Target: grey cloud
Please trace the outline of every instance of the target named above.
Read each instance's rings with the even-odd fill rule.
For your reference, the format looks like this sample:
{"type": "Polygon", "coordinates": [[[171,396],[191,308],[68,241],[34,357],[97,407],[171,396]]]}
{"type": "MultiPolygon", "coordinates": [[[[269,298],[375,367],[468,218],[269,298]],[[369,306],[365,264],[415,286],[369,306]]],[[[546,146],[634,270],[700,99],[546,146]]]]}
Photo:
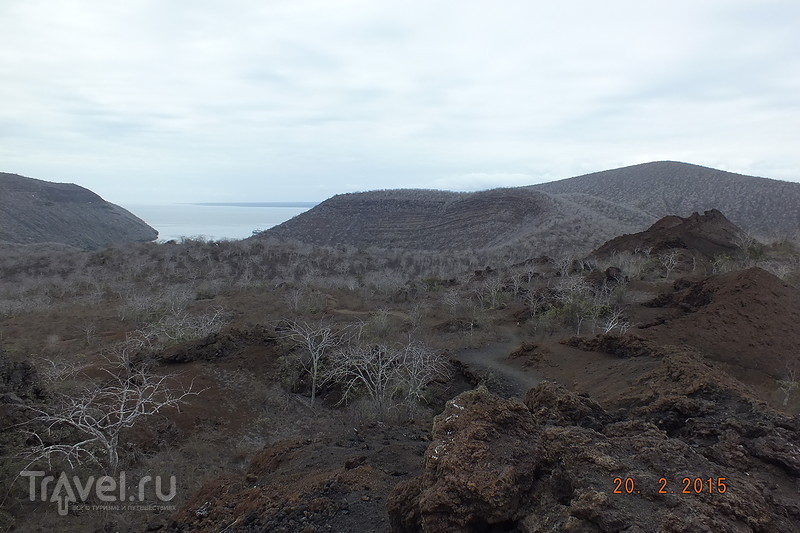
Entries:
{"type": "Polygon", "coordinates": [[[791,145],[792,132],[800,129],[800,39],[796,34],[799,8],[792,2],[687,1],[653,4],[622,0],[561,5],[513,0],[492,5],[470,0],[455,5],[415,1],[409,3],[307,0],[168,3],[151,0],[91,7],[79,0],[52,4],[0,5],[0,17],[10,29],[0,37],[0,98],[11,104],[0,108],[0,135],[10,140],[1,154],[12,170],[43,178],[64,174],[126,198],[159,188],[160,196],[192,201],[264,196],[265,200],[317,200],[344,190],[414,186],[486,187],[567,176],[652,158],[726,164],[732,170],[800,180],[800,157],[791,145]]]}

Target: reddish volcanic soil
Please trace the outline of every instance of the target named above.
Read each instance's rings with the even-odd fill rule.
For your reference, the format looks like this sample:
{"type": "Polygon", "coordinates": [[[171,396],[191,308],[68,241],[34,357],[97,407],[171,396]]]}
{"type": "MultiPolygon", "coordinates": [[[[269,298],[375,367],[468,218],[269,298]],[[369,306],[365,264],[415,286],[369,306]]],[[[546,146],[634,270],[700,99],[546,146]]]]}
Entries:
{"type": "Polygon", "coordinates": [[[715,208],[702,214],[694,213],[690,217],[668,216],[663,218],[643,232],[625,235],[610,240],[595,251],[596,255],[609,255],[615,252],[642,250],[649,249],[655,253],[672,248],[689,249],[706,258],[710,258],[721,253],[731,253],[737,249],[736,238],[742,234],[741,230],[715,208]]]}
{"type": "Polygon", "coordinates": [[[638,334],[660,344],[693,346],[710,359],[728,364],[730,369],[740,369],[736,374],[740,376],[754,371],[783,380],[787,365],[798,365],[800,358],[800,291],[760,268],[750,269],[712,277],[696,282],[680,280],[675,283],[673,291],[662,295],[648,305],[663,309],[663,323],[639,330],[638,334]]]}

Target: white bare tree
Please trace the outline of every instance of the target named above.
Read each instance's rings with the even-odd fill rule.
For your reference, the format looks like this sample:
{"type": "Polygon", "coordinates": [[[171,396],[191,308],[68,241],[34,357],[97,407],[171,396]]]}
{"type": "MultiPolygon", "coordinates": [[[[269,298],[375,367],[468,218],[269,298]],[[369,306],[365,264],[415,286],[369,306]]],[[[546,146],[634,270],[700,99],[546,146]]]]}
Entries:
{"type": "Polygon", "coordinates": [[[558,270],[559,274],[562,278],[566,278],[570,276],[572,271],[572,267],[574,262],[574,257],[571,255],[564,255],[556,260],[556,267],[558,270]]]}
{"type": "Polygon", "coordinates": [[[622,310],[618,308],[613,308],[610,313],[606,316],[602,325],[603,333],[609,333],[615,329],[619,329],[620,333],[625,333],[631,325],[626,321],[622,310]]]}
{"type": "Polygon", "coordinates": [[[440,353],[420,343],[411,342],[406,345],[389,346],[379,345],[351,344],[335,352],[332,357],[332,363],[328,369],[328,378],[342,386],[342,402],[348,402],[356,392],[365,392],[381,414],[385,413],[394,400],[400,397],[411,406],[424,399],[424,391],[429,384],[437,380],[447,379],[451,373],[447,359],[440,353]]]}
{"type": "Polygon", "coordinates": [[[540,291],[528,290],[521,293],[521,298],[528,308],[532,317],[536,317],[539,310],[543,307],[547,300],[540,291]]]}
{"type": "Polygon", "coordinates": [[[524,284],[524,273],[517,271],[510,275],[508,279],[512,290],[515,297],[520,294],[521,291],[524,284]]]}
{"type": "Polygon", "coordinates": [[[314,324],[298,321],[286,321],[280,329],[283,331],[282,336],[303,349],[307,357],[301,358],[301,363],[304,369],[311,376],[311,405],[314,405],[317,391],[320,381],[325,357],[335,348],[341,345],[355,333],[355,329],[351,327],[338,330],[332,326],[321,322],[314,324]]]}
{"type": "Polygon", "coordinates": [[[498,276],[488,276],[479,287],[475,289],[475,293],[483,309],[497,309],[499,298],[503,288],[503,284],[501,278],[498,276]]]}
{"type": "Polygon", "coordinates": [[[113,473],[118,469],[120,461],[119,451],[122,432],[167,408],[178,408],[190,397],[203,391],[194,390],[193,383],[186,387],[181,387],[168,375],[160,376],[141,369],[134,372],[105,370],[108,378],[102,383],[91,385],[75,395],[60,394],[57,403],[51,408],[28,407],[35,414],[29,423],[33,428],[25,431],[35,443],[24,455],[32,462],[60,457],[72,466],[89,461],[108,467],[113,473]],[[75,435],[65,442],[65,435],[75,435]]]}
{"type": "Polygon", "coordinates": [[[659,256],[661,263],[665,270],[665,275],[666,279],[669,279],[670,274],[677,266],[679,262],[680,258],[680,253],[677,249],[673,249],[669,251],[664,253],[659,256]]]}
{"type": "Polygon", "coordinates": [[[403,351],[401,364],[398,368],[400,375],[406,386],[406,398],[408,402],[413,403],[424,399],[424,391],[429,384],[438,380],[445,380],[451,376],[450,367],[446,358],[440,353],[420,343],[409,343],[403,351]]]}
{"type": "Polygon", "coordinates": [[[800,383],[798,380],[798,373],[795,367],[787,362],[786,367],[786,373],[785,377],[786,379],[778,381],[779,388],[784,395],[783,404],[784,406],[788,405],[791,396],[794,391],[800,389],[800,383]]]}
{"type": "Polygon", "coordinates": [[[332,353],[332,363],[329,368],[328,378],[342,385],[343,389],[342,401],[346,403],[358,391],[363,389],[374,403],[380,413],[384,413],[391,400],[397,393],[401,385],[397,375],[397,370],[405,355],[404,351],[381,345],[352,344],[332,353]]]}
{"type": "Polygon", "coordinates": [[[458,309],[462,302],[462,296],[457,289],[451,288],[444,292],[442,299],[444,304],[449,310],[451,316],[455,316],[458,309]]]}
{"type": "Polygon", "coordinates": [[[748,232],[743,231],[738,234],[734,240],[734,242],[739,249],[745,263],[749,266],[755,266],[764,259],[764,248],[759,241],[748,232]]]}
{"type": "Polygon", "coordinates": [[[292,287],[284,295],[284,300],[289,306],[294,313],[298,313],[302,306],[307,295],[307,289],[303,287],[292,287]]]}
{"type": "Polygon", "coordinates": [[[176,310],[165,315],[157,321],[149,323],[139,330],[140,334],[150,339],[154,345],[161,346],[204,337],[219,332],[222,328],[226,320],[227,314],[223,308],[217,306],[200,315],[194,315],[184,310],[176,310]]]}

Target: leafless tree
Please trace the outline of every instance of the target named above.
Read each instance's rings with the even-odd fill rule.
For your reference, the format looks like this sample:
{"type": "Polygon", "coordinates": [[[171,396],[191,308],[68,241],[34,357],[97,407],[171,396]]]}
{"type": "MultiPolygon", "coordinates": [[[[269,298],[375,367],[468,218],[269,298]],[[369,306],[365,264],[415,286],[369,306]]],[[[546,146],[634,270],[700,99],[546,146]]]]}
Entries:
{"type": "Polygon", "coordinates": [[[676,267],[680,259],[680,253],[677,249],[673,249],[660,255],[659,260],[660,258],[661,263],[665,270],[665,275],[666,279],[669,279],[670,274],[676,267]]]}
{"type": "Polygon", "coordinates": [[[773,261],[764,265],[763,268],[781,279],[786,280],[787,275],[791,273],[793,269],[792,265],[780,262],[773,261]]]}
{"type": "Polygon", "coordinates": [[[90,366],[84,361],[78,360],[75,358],[66,358],[62,357],[58,359],[44,358],[37,366],[39,373],[43,380],[49,388],[59,388],[69,381],[78,376],[90,366]]]}
{"type": "Polygon", "coordinates": [[[413,304],[408,312],[409,317],[411,321],[411,325],[412,331],[418,330],[421,326],[427,310],[427,308],[422,302],[418,302],[413,304]]]}
{"type": "Polygon", "coordinates": [[[622,310],[618,308],[614,308],[606,317],[602,325],[603,333],[609,333],[615,329],[619,329],[621,333],[625,333],[630,326],[630,325],[625,319],[622,310]]]}
{"type": "Polygon", "coordinates": [[[284,296],[284,300],[289,306],[291,310],[295,313],[299,312],[306,297],[306,289],[302,287],[295,287],[290,289],[284,296]]]}
{"type": "Polygon", "coordinates": [[[328,378],[342,386],[343,392],[342,402],[348,402],[358,391],[364,391],[376,407],[379,413],[383,414],[393,401],[399,397],[406,401],[411,407],[424,398],[424,392],[427,386],[434,381],[446,379],[451,374],[447,359],[440,353],[420,343],[410,342],[405,345],[388,346],[383,344],[370,345],[354,343],[336,351],[333,355],[331,364],[328,369],[328,378]]]}
{"type": "Polygon", "coordinates": [[[729,272],[735,269],[736,266],[734,260],[727,254],[717,254],[712,260],[712,274],[719,274],[729,272]]]}
{"type": "Polygon", "coordinates": [[[389,334],[390,326],[391,325],[390,318],[391,313],[389,309],[385,307],[381,307],[372,314],[368,322],[368,327],[371,333],[378,339],[383,338],[389,334]]]}
{"type": "Polygon", "coordinates": [[[518,298],[528,307],[531,317],[536,317],[538,313],[543,307],[547,303],[547,299],[541,290],[529,289],[524,289],[518,294],[518,298]]]}
{"type": "Polygon", "coordinates": [[[795,366],[786,363],[786,379],[778,381],[779,388],[784,395],[783,404],[784,406],[788,405],[791,396],[794,391],[800,388],[800,383],[798,380],[798,373],[795,366]]]}
{"type": "Polygon", "coordinates": [[[450,368],[446,359],[442,354],[422,344],[416,343],[409,343],[403,350],[401,365],[398,369],[401,374],[401,378],[406,384],[406,399],[410,402],[415,402],[424,399],[423,392],[429,384],[437,380],[446,380],[450,375],[450,368]]]}
{"type": "Polygon", "coordinates": [[[62,457],[71,467],[88,461],[107,466],[112,472],[119,468],[120,439],[122,432],[167,408],[177,408],[186,401],[189,396],[197,395],[200,391],[194,390],[193,383],[186,387],[176,385],[171,376],[159,376],[142,369],[133,373],[105,369],[107,380],[87,387],[76,395],[61,394],[58,402],[52,409],[28,407],[35,415],[30,422],[34,429],[26,431],[35,444],[24,455],[33,462],[40,460],[50,461],[55,457],[62,457]],[[62,442],[63,430],[71,430],[77,437],[69,442],[62,442]]]}
{"type": "Polygon", "coordinates": [[[483,309],[497,309],[499,296],[502,291],[503,285],[501,278],[498,276],[490,276],[485,279],[481,285],[474,291],[483,309]]]}
{"type": "Polygon", "coordinates": [[[766,259],[765,247],[757,239],[747,232],[741,232],[736,238],[734,242],[740,250],[743,260],[747,266],[755,266],[757,265],[766,259]]]}
{"type": "Polygon", "coordinates": [[[619,266],[626,276],[633,279],[640,279],[645,265],[647,263],[647,259],[641,254],[633,254],[629,252],[625,252],[618,255],[619,266]]]}
{"type": "Polygon", "coordinates": [[[303,348],[308,357],[300,359],[304,369],[311,376],[311,405],[313,406],[321,376],[324,359],[333,349],[343,344],[353,332],[338,330],[331,326],[321,322],[314,324],[298,321],[287,321],[279,329],[283,331],[283,337],[303,348]]]}
{"type": "Polygon", "coordinates": [[[571,255],[565,255],[556,260],[556,264],[559,274],[562,278],[569,277],[571,273],[574,260],[574,257],[571,255]]]}
{"type": "Polygon", "coordinates": [[[194,315],[184,310],[177,310],[167,313],[158,320],[147,324],[138,331],[154,345],[159,346],[167,345],[193,339],[202,338],[220,331],[225,323],[227,314],[223,308],[216,307],[200,315],[194,315]]]}
{"type": "Polygon", "coordinates": [[[509,278],[510,283],[513,293],[515,297],[521,293],[522,287],[524,283],[523,278],[525,277],[523,273],[519,272],[514,272],[509,278]]]}
{"type": "Polygon", "coordinates": [[[590,292],[590,286],[581,276],[568,276],[561,279],[556,287],[558,294],[558,299],[564,302],[572,300],[576,298],[582,298],[590,292]]]}
{"type": "Polygon", "coordinates": [[[333,353],[328,378],[344,387],[342,401],[346,403],[358,390],[363,389],[374,403],[380,413],[384,413],[391,400],[398,391],[401,383],[397,378],[397,368],[402,362],[405,355],[404,351],[380,345],[351,344],[333,353]]]}
{"type": "Polygon", "coordinates": [[[87,347],[91,345],[95,335],[97,331],[97,326],[95,322],[85,322],[82,329],[85,336],[85,344],[87,347]]]}
{"type": "Polygon", "coordinates": [[[451,316],[455,316],[459,306],[461,305],[462,298],[458,290],[454,288],[451,288],[444,292],[443,299],[444,304],[448,307],[451,316]]]}

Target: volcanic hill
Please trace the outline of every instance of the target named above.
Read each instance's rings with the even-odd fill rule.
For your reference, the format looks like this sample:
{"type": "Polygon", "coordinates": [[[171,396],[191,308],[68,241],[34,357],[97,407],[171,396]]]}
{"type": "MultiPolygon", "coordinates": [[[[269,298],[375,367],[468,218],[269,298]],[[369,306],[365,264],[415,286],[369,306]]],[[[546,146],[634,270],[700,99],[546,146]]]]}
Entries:
{"type": "Polygon", "coordinates": [[[791,235],[800,230],[800,183],[744,175],[686,163],[671,161],[658,161],[598,172],[533,186],[534,190],[560,195],[583,194],[601,198],[640,210],[658,218],[670,215],[687,216],[694,212],[716,209],[724,213],[736,225],[750,232],[772,235],[791,235]]]}
{"type": "Polygon", "coordinates": [[[320,245],[346,244],[361,247],[402,248],[432,250],[492,249],[527,242],[537,242],[540,250],[555,254],[559,249],[580,248],[597,245],[617,234],[638,230],[653,221],[649,216],[637,210],[615,205],[601,198],[559,196],[521,188],[507,188],[468,193],[426,190],[391,190],[337,195],[302,214],[264,233],[320,245]]]}
{"type": "Polygon", "coordinates": [[[588,251],[615,236],[643,230],[660,218],[669,215],[688,216],[692,213],[716,209],[726,213],[732,222],[747,231],[762,234],[791,235],[800,230],[800,184],[736,174],[690,164],[665,161],[620,168],[539,185],[464,193],[429,190],[388,190],[336,195],[306,212],[269,230],[264,234],[299,240],[310,244],[430,250],[494,249],[527,243],[543,253],[554,254],[568,247],[588,251]]]}
{"type": "Polygon", "coordinates": [[[59,243],[86,249],[96,249],[120,243],[153,241],[159,233],[127,210],[106,201],[91,191],[74,184],[54,183],[7,173],[0,173],[0,241],[21,244],[44,243],[59,243]]]}

